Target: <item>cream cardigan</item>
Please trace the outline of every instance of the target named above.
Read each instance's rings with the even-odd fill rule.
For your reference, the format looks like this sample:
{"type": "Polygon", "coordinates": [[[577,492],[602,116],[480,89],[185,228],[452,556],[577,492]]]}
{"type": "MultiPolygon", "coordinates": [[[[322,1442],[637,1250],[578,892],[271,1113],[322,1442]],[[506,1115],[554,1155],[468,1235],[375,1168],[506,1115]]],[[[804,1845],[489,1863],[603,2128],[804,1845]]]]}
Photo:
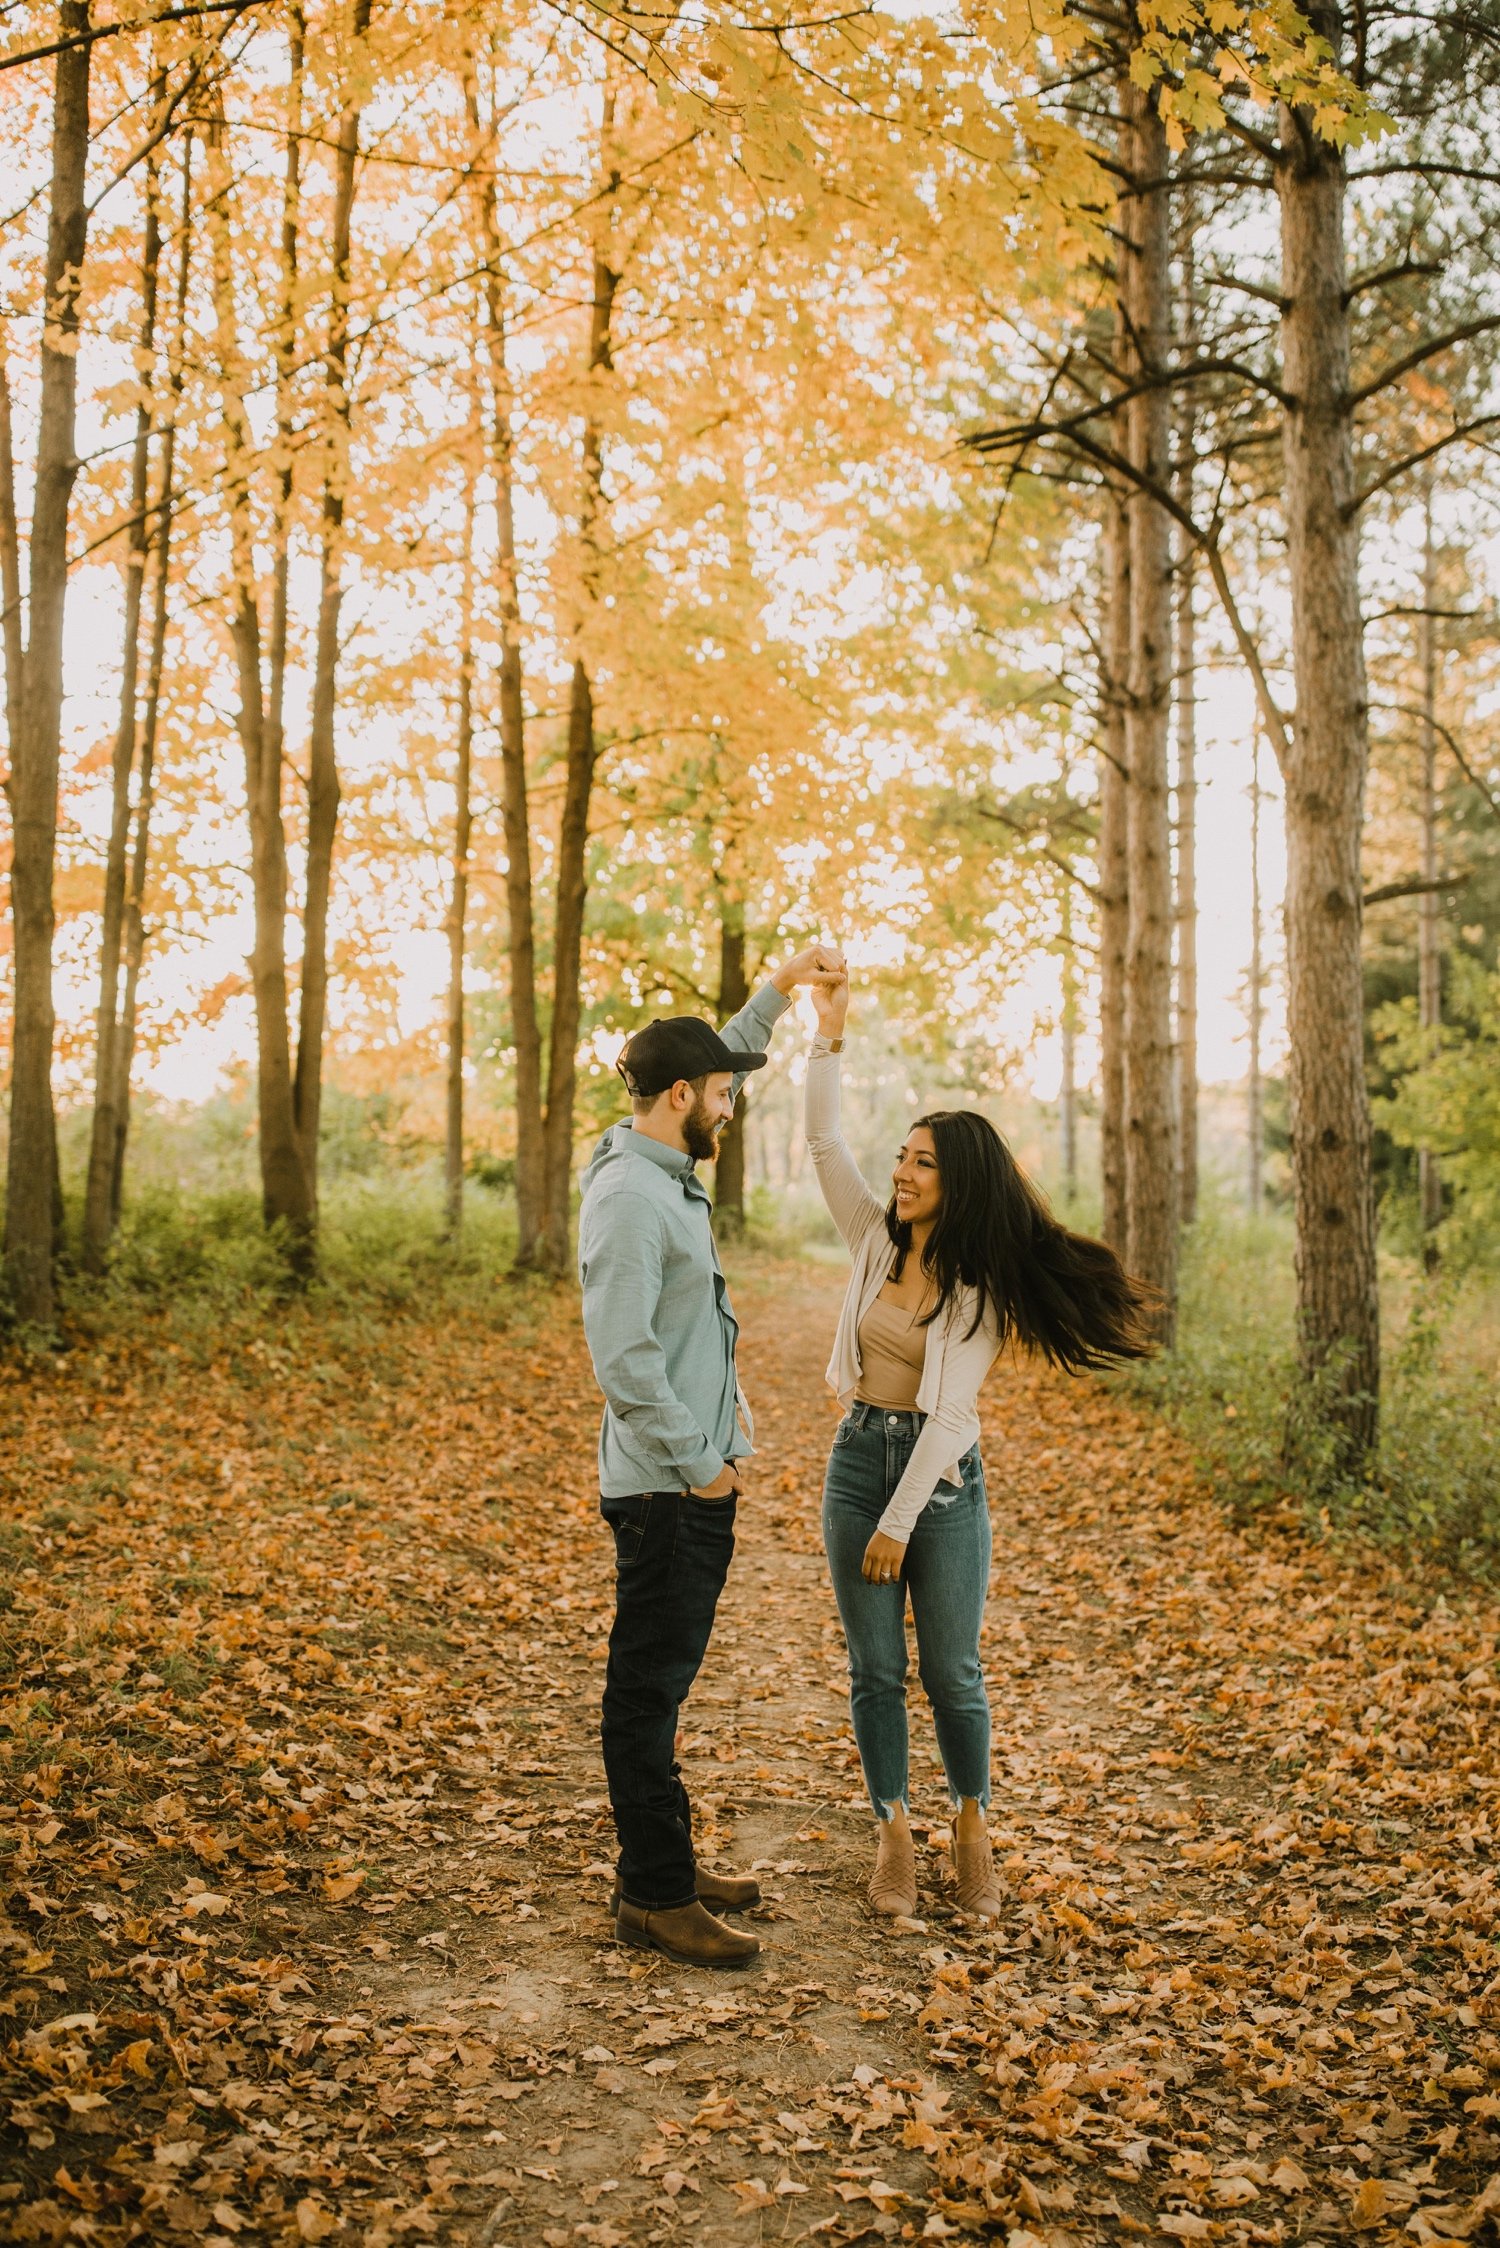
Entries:
{"type": "MultiPolygon", "coordinates": [[[[840,1059],[820,1035],[810,1049],[806,1079],[806,1136],[818,1182],[829,1211],[853,1257],[853,1269],[840,1314],[826,1379],[846,1409],[852,1401],[861,1375],[858,1326],[890,1274],[895,1253],[886,1228],[885,1208],[864,1179],[842,1135],[840,1119],[840,1059]]],[[[940,1483],[962,1484],[961,1459],[979,1439],[978,1391],[1000,1349],[991,1318],[968,1336],[975,1312],[975,1291],[961,1287],[946,1314],[927,1327],[924,1367],[916,1407],[927,1416],[907,1467],[877,1526],[885,1535],[904,1544],[940,1483]]]]}

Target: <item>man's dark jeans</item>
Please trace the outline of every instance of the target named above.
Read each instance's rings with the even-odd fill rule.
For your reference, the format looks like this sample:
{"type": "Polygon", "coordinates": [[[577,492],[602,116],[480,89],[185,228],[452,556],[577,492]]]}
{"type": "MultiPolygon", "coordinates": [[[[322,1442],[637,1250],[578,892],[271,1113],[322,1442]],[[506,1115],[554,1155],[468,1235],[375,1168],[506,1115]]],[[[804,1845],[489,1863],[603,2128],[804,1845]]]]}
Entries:
{"type": "Polygon", "coordinates": [[[641,1909],[667,1911],[693,1902],[696,1892],[690,1804],[674,1754],[679,1712],[702,1663],[734,1548],[735,1499],[702,1500],[676,1490],[601,1500],[601,1512],[615,1534],[617,1606],[610,1637],[602,1719],[603,1758],[620,1847],[619,1874],[623,1898],[641,1909]]]}

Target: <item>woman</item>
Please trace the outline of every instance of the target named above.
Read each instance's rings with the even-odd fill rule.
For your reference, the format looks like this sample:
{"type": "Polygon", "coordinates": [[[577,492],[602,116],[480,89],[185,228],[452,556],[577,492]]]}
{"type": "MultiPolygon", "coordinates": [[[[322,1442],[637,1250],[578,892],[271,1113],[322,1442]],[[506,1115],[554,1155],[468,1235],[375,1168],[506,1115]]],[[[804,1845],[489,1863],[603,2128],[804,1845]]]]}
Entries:
{"type": "Polygon", "coordinates": [[[840,1132],[840,1073],[848,984],[813,987],[818,1024],[806,1075],[806,1133],[820,1189],[854,1260],[827,1376],[845,1410],[828,1463],[823,1500],[824,1539],[850,1659],[852,1722],[879,1834],[869,1898],[878,1915],[911,1916],[917,1907],[915,1856],[908,1820],[905,1604],[910,1593],[921,1670],[954,1807],[953,1852],[959,1907],[970,1916],[992,1918],[1001,1907],[988,1836],[990,1717],[978,1647],[992,1548],[975,1401],[995,1356],[1010,1339],[1073,1372],[1149,1353],[1148,1295],[1104,1244],[1073,1234],[1055,1220],[987,1119],[968,1111],[933,1112],[912,1125],[895,1163],[892,1201],[883,1205],[861,1175],[840,1132]]]}

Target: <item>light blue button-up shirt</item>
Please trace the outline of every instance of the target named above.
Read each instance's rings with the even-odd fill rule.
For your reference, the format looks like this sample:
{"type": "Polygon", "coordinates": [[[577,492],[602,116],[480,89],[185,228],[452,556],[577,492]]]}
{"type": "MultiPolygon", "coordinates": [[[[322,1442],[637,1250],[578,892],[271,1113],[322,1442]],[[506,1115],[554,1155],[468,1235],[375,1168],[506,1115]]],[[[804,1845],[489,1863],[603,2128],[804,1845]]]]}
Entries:
{"type": "MultiPolygon", "coordinates": [[[[609,1497],[713,1483],[725,1463],[753,1449],[753,1430],[735,1372],[737,1325],[711,1229],[711,1200],[690,1158],[619,1122],[604,1135],[584,1174],[579,1240],[584,1326],[596,1377],[606,1401],[599,1441],[600,1492],[609,1497]]],[[[719,1033],[733,1050],[763,1052],[790,1000],[768,983],[719,1033]]]]}

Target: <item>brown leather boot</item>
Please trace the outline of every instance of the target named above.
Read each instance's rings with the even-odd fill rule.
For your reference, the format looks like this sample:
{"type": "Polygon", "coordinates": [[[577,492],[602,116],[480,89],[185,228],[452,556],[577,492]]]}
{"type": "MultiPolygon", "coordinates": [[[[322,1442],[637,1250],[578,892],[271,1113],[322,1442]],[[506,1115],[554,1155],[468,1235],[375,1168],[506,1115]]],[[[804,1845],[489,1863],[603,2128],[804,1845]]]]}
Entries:
{"type": "Polygon", "coordinates": [[[756,1938],[731,1930],[711,1915],[699,1901],[667,1911],[649,1911],[621,1901],[614,1928],[618,1939],[641,1948],[657,1950],[678,1963],[718,1969],[743,1967],[758,1955],[760,1946],[756,1938]]]}
{"type": "MultiPolygon", "coordinates": [[[[715,1911],[746,1911],[761,1903],[760,1884],[752,1877],[715,1874],[699,1867],[695,1875],[696,1891],[699,1901],[715,1911]]],[[[618,1915],[622,1901],[622,1893],[617,1880],[610,1900],[609,1911],[612,1916],[618,1915]]]]}

